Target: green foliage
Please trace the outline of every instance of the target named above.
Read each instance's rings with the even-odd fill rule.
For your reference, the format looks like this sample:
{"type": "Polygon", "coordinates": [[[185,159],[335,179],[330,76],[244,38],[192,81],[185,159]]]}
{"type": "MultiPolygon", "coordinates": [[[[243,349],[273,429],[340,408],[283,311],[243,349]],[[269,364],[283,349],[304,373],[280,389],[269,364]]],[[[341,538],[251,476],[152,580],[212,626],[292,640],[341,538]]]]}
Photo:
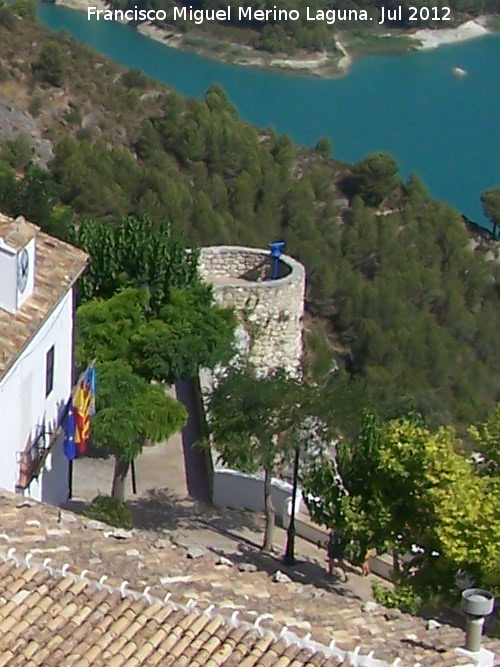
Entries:
{"type": "Polygon", "coordinates": [[[422,607],[423,603],[423,598],[410,586],[401,585],[393,590],[377,581],[372,582],[372,589],[375,600],[386,607],[391,608],[397,608],[406,613],[414,615],[418,614],[422,607]]]}
{"type": "Polygon", "coordinates": [[[99,495],[94,498],[89,506],[85,509],[83,513],[87,518],[100,521],[109,525],[126,529],[133,529],[133,520],[132,513],[127,503],[116,498],[103,495],[99,495]]]}
{"type": "Polygon", "coordinates": [[[60,45],[55,41],[49,42],[43,45],[38,59],[33,65],[33,73],[37,79],[52,86],[61,87],[65,82],[67,71],[67,62],[63,51],[60,45]]]}
{"type": "Polygon", "coordinates": [[[140,376],[149,381],[154,380],[171,385],[180,379],[189,379],[196,375],[200,366],[212,368],[219,364],[227,363],[233,354],[234,329],[236,322],[232,311],[213,304],[211,289],[201,283],[185,289],[171,289],[169,302],[161,310],[157,319],[151,317],[148,293],[144,290],[125,288],[109,299],[94,299],[81,305],[77,311],[76,360],[82,366],[94,358],[103,361],[126,360],[140,376]]]}
{"type": "Polygon", "coordinates": [[[353,166],[350,187],[352,194],[359,195],[369,206],[379,206],[386,197],[393,193],[398,184],[396,177],[399,170],[399,166],[391,156],[381,153],[375,153],[367,156],[353,166]]]}
{"type": "Polygon", "coordinates": [[[0,25],[10,31],[15,30],[17,22],[16,16],[10,7],[0,6],[0,25]]]}
{"type": "Polygon", "coordinates": [[[500,541],[500,476],[476,475],[473,465],[449,447],[441,446],[432,451],[432,465],[425,472],[425,481],[430,486],[428,494],[436,520],[435,533],[439,542],[439,550],[445,560],[451,563],[455,571],[462,569],[484,587],[499,587],[500,554],[498,548],[500,541]]]}
{"type": "Polygon", "coordinates": [[[198,253],[194,251],[188,252],[184,244],[177,238],[169,224],[155,225],[146,215],[139,219],[123,218],[113,229],[103,221],[84,220],[77,228],[72,230],[71,239],[90,254],[90,265],[82,281],[81,293],[84,300],[97,296],[107,298],[113,295],[122,287],[138,287],[147,289],[149,296],[148,306],[153,313],[157,313],[162,305],[168,302],[171,288],[187,287],[197,279],[197,265],[198,253]]]}
{"type": "Polygon", "coordinates": [[[263,548],[267,550],[271,549],[274,520],[274,509],[271,497],[271,478],[280,466],[288,464],[296,448],[305,438],[303,431],[306,420],[323,415],[323,403],[317,388],[306,380],[301,381],[280,368],[263,377],[257,377],[251,367],[237,368],[232,367],[217,379],[216,385],[210,396],[208,410],[210,435],[222,461],[229,466],[250,473],[264,472],[264,496],[266,512],[266,529],[263,548]]]}
{"type": "Polygon", "coordinates": [[[83,304],[78,308],[76,316],[76,324],[77,332],[75,357],[78,365],[83,366],[91,360],[96,359],[102,362],[120,359],[130,359],[131,355],[130,350],[131,339],[145,321],[145,313],[148,297],[146,291],[129,288],[121,291],[109,299],[94,299],[83,304]]]}
{"type": "Polygon", "coordinates": [[[36,10],[36,4],[35,0],[13,0],[9,6],[13,13],[17,15],[22,18],[27,19],[34,21],[37,15],[36,10]]]}
{"type": "Polygon", "coordinates": [[[30,101],[29,108],[29,112],[32,116],[37,117],[40,113],[43,106],[43,97],[40,95],[34,95],[30,101]]]}
{"type": "Polygon", "coordinates": [[[331,141],[326,137],[321,137],[317,142],[315,146],[315,150],[321,155],[326,158],[330,157],[333,149],[331,141]]]}
{"type": "Polygon", "coordinates": [[[157,442],[166,439],[186,425],[187,415],[184,406],[165,394],[164,382],[173,383],[185,374],[197,372],[197,363],[214,363],[231,349],[229,343],[233,336],[232,316],[230,312],[211,305],[211,291],[199,286],[188,296],[181,290],[172,290],[173,299],[166,308],[167,321],[149,319],[149,294],[144,290],[125,288],[109,299],[94,299],[83,304],[77,310],[77,330],[76,353],[77,363],[84,365],[91,360],[97,360],[98,385],[97,410],[92,422],[92,435],[94,443],[113,454],[115,461],[112,495],[123,499],[125,480],[129,465],[141,452],[146,440],[157,442]],[[185,323],[200,323],[201,331],[190,335],[190,344],[195,346],[187,349],[183,336],[186,332],[185,323]],[[151,384],[153,377],[161,384],[151,384]],[[206,313],[207,321],[199,321],[206,313]],[[221,345],[229,346],[222,351],[221,345]]]}
{"type": "Polygon", "coordinates": [[[146,88],[148,84],[148,80],[141,70],[134,69],[130,69],[123,74],[122,79],[124,85],[130,88],[135,88],[142,89],[146,88]]]}
{"type": "Polygon", "coordinates": [[[117,360],[96,364],[99,383],[97,402],[98,408],[92,422],[92,435],[94,444],[108,451],[121,461],[129,462],[135,459],[141,452],[146,438],[156,442],[166,439],[186,425],[187,415],[184,406],[174,399],[165,394],[164,388],[159,385],[152,385],[136,374],[126,362],[117,360]]]}
{"type": "MultiPolygon", "coordinates": [[[[18,72],[20,65],[13,56],[24,43],[26,79],[46,43],[58,43],[73,74],[63,84],[73,107],[85,109],[87,139],[74,139],[81,130],[79,119],[53,104],[54,113],[43,117],[55,142],[55,157],[44,177],[20,178],[5,165],[0,165],[0,209],[12,215],[25,214],[46,231],[67,239],[71,217],[77,230],[70,238],[91,252],[91,266],[82,282],[82,299],[112,296],[121,286],[149,287],[151,309],[156,315],[167,300],[170,287],[184,287],[195,274],[195,259],[187,260],[184,248],[222,243],[261,246],[273,238],[284,238],[288,252],[306,265],[308,275],[307,310],[328,336],[331,352],[324,366],[341,365],[353,378],[361,378],[383,418],[415,407],[433,427],[444,422],[462,427],[487,416],[497,398],[500,351],[500,314],[496,285],[500,272],[481,247],[472,252],[470,238],[458,213],[449,207],[432,200],[416,177],[400,184],[390,158],[379,156],[352,167],[297,147],[271,130],[259,131],[241,121],[221,87],[214,86],[202,100],[186,99],[150,81],[141,96],[123,84],[124,70],[71,41],[67,36],[49,36],[40,28],[16,19],[16,37],[0,25],[0,40],[7,45],[0,58],[8,71],[18,72]],[[362,185],[360,193],[351,192],[348,204],[338,186],[362,185]],[[118,245],[117,236],[123,219],[134,219],[122,236],[129,240],[118,245]],[[172,244],[178,239],[179,256],[172,260],[172,244]]],[[[48,105],[57,91],[44,89],[48,105]]]]}
{"type": "Polygon", "coordinates": [[[500,404],[497,405],[487,421],[478,425],[474,425],[469,428],[468,433],[481,452],[485,455],[486,460],[482,467],[495,475],[500,474],[500,404]]]}
{"type": "Polygon", "coordinates": [[[312,518],[319,523],[332,527],[341,526],[348,537],[356,543],[360,544],[360,551],[365,552],[367,548],[375,546],[384,550],[389,546],[388,541],[391,535],[390,510],[385,505],[381,486],[382,482],[378,464],[378,453],[380,446],[380,423],[373,413],[365,408],[359,434],[353,441],[345,440],[337,445],[335,457],[316,457],[302,472],[302,484],[306,492],[310,494],[308,505],[312,518]],[[339,476],[345,487],[345,491],[339,483],[339,476]]]}
{"type": "Polygon", "coordinates": [[[23,170],[31,160],[33,156],[33,149],[31,141],[25,134],[22,134],[14,140],[5,142],[2,146],[0,155],[2,160],[4,160],[10,164],[17,171],[23,170]]]}
{"type": "Polygon", "coordinates": [[[497,229],[500,224],[500,188],[495,188],[495,189],[484,191],[480,197],[483,208],[484,215],[492,221],[493,225],[493,236],[497,237],[497,229]]]}
{"type": "MultiPolygon", "coordinates": [[[[314,461],[304,476],[304,487],[315,496],[310,502],[312,517],[329,525],[343,525],[347,535],[360,544],[362,552],[375,545],[379,553],[391,551],[396,559],[395,580],[406,582],[419,591],[436,592],[447,597],[454,594],[457,574],[464,571],[476,585],[499,587],[500,501],[500,476],[479,471],[461,454],[462,444],[452,429],[442,427],[432,433],[417,417],[393,420],[383,424],[367,413],[359,439],[345,445],[338,454],[335,468],[330,459],[314,461]],[[338,481],[338,472],[346,485],[347,494],[343,493],[338,481]]],[[[494,429],[484,426],[470,430],[473,435],[488,442],[494,429]]]]}
{"type": "Polygon", "coordinates": [[[253,473],[265,470],[272,471],[281,460],[291,454],[289,432],[296,424],[297,411],[290,397],[298,392],[299,383],[280,370],[265,377],[257,378],[251,369],[242,369],[232,368],[223,375],[210,396],[208,409],[210,432],[222,460],[228,465],[247,472],[253,473]]]}
{"type": "Polygon", "coordinates": [[[143,325],[131,339],[131,357],[134,368],[145,377],[162,381],[172,384],[177,380],[195,377],[200,367],[213,368],[219,364],[227,364],[233,355],[235,320],[232,310],[219,307],[213,303],[211,287],[203,284],[198,284],[186,289],[171,289],[169,302],[160,311],[158,320],[143,325]]]}
{"type": "Polygon", "coordinates": [[[18,177],[15,170],[6,162],[0,162],[0,210],[14,217],[21,215],[40,226],[43,230],[62,238],[66,238],[69,223],[71,216],[70,210],[59,203],[60,186],[54,181],[49,172],[31,164],[26,168],[22,177],[18,177]]]}

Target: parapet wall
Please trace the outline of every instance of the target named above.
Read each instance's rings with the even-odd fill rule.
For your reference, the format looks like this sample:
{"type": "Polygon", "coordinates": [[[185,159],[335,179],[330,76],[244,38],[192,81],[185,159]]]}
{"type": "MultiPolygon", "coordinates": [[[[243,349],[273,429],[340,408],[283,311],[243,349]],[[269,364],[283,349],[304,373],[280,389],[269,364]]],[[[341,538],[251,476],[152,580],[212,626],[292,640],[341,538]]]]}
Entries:
{"type": "Polygon", "coordinates": [[[279,262],[279,278],[272,280],[272,261],[267,250],[233,246],[213,246],[201,248],[199,266],[201,278],[213,284],[215,299],[224,306],[233,307],[240,316],[241,324],[239,338],[246,353],[259,372],[265,373],[278,367],[294,370],[299,366],[303,352],[302,333],[302,319],[304,310],[305,270],[301,264],[291,257],[283,254],[279,262]]]}

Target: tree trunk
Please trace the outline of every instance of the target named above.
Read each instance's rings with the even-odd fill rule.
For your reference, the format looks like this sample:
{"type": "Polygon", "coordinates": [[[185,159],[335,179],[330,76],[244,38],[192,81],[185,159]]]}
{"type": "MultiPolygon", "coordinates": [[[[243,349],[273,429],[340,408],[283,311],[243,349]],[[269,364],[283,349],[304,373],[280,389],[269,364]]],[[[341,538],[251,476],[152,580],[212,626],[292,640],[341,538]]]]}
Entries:
{"type": "Polygon", "coordinates": [[[392,553],[393,563],[393,577],[392,577],[394,581],[398,581],[400,577],[400,572],[399,553],[398,551],[394,549],[392,553]]]}
{"type": "Polygon", "coordinates": [[[124,501],[125,499],[125,482],[129,469],[130,463],[119,459],[115,456],[114,470],[111,494],[112,497],[124,501]]]}
{"type": "Polygon", "coordinates": [[[271,552],[273,548],[273,535],[275,519],[275,510],[271,493],[271,471],[265,468],[264,475],[264,493],[265,509],[266,521],[263,546],[262,548],[264,551],[271,552]]]}

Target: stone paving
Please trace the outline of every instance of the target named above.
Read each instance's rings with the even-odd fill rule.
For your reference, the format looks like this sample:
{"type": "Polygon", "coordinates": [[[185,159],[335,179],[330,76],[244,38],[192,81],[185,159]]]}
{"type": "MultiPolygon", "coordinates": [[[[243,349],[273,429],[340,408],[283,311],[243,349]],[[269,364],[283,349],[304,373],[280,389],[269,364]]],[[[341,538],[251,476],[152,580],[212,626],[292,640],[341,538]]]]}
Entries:
{"type": "MultiPolygon", "coordinates": [[[[262,627],[278,633],[285,626],[299,635],[311,634],[313,639],[327,646],[334,639],[338,648],[345,650],[359,649],[363,654],[373,651],[376,658],[390,662],[399,657],[403,664],[450,665],[470,664],[470,660],[453,651],[464,643],[464,634],[461,628],[444,623],[429,630],[427,620],[369,604],[336,580],[328,577],[318,563],[307,560],[292,570],[285,568],[278,558],[262,554],[252,542],[234,533],[240,527],[254,535],[260,530],[262,518],[246,512],[218,511],[166,493],[159,493],[133,503],[136,519],[151,530],[121,531],[84,518],[67,511],[36,503],[5,492],[0,497],[1,522],[0,549],[5,550],[14,547],[19,556],[31,552],[36,560],[51,558],[55,567],[69,566],[69,571],[87,570],[86,577],[98,579],[105,574],[110,584],[120,586],[125,580],[129,588],[139,590],[149,587],[152,595],[162,597],[169,593],[180,602],[192,600],[202,609],[213,605],[228,617],[237,612],[241,621],[255,622],[258,618],[262,627]]],[[[500,655],[500,641],[485,637],[484,646],[500,655]]]]}

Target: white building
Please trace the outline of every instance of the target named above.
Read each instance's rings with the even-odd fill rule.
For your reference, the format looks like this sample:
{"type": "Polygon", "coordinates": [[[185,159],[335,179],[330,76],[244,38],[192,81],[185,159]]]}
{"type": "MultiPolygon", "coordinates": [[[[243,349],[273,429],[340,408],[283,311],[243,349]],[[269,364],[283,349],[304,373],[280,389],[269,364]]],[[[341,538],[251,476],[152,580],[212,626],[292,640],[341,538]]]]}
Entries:
{"type": "Polygon", "coordinates": [[[0,213],[0,486],[49,503],[60,504],[68,497],[68,464],[63,451],[63,437],[51,438],[70,395],[73,377],[74,285],[86,266],[88,256],[82,251],[42,232],[39,228],[20,217],[15,220],[0,213]]]}

